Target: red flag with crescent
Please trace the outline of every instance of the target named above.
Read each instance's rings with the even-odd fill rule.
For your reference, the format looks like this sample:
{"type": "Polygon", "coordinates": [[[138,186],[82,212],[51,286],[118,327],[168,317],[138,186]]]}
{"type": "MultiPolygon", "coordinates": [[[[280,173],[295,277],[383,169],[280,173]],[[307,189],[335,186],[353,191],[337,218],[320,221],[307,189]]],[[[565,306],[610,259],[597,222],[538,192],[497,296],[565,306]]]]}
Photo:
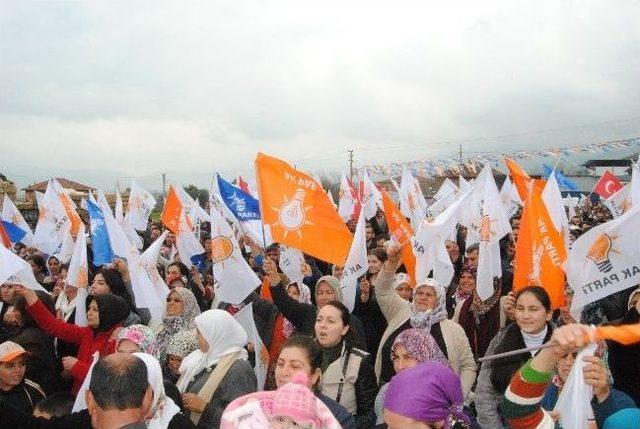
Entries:
{"type": "Polygon", "coordinates": [[[619,179],[615,175],[609,171],[605,171],[605,172],[600,179],[594,188],[593,192],[597,194],[606,199],[622,188],[623,186],[619,179]]]}

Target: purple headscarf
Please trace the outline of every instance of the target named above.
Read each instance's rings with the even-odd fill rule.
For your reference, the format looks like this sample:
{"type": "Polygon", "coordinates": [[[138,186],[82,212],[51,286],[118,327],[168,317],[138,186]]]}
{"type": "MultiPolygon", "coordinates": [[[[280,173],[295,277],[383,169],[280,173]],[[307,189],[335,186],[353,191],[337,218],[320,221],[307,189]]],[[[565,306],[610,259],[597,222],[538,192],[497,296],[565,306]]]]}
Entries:
{"type": "Polygon", "coordinates": [[[450,366],[448,361],[435,340],[433,336],[424,329],[418,328],[411,328],[404,331],[397,336],[391,348],[393,359],[393,353],[398,345],[403,346],[412,357],[420,363],[429,362],[438,362],[450,366]]]}
{"type": "Polygon", "coordinates": [[[464,398],[460,379],[449,367],[437,362],[429,362],[405,370],[392,378],[386,393],[384,408],[397,414],[422,422],[436,423],[444,421],[446,428],[450,428],[454,421],[463,421],[469,424],[469,420],[462,410],[464,398]]]}

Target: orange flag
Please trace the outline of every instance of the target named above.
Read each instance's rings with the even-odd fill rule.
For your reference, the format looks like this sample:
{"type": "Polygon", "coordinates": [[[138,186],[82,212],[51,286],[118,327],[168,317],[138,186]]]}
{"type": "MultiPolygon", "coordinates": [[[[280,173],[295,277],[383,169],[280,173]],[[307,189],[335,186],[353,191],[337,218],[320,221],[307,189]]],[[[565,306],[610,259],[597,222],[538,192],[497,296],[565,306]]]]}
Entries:
{"type": "Polygon", "coordinates": [[[5,247],[10,249],[11,247],[11,242],[8,234],[4,226],[0,220],[0,245],[4,245],[5,247]]]}
{"type": "Polygon", "coordinates": [[[595,328],[599,339],[605,339],[612,340],[624,345],[631,345],[640,342],[640,323],[635,324],[612,326],[600,326],[595,328]]]}
{"type": "Polygon", "coordinates": [[[260,207],[263,223],[270,225],[272,236],[275,241],[292,247],[325,261],[341,266],[345,263],[353,237],[337,212],[333,204],[321,186],[310,176],[293,168],[282,160],[258,153],[255,163],[260,199],[260,207]]]}
{"type": "Polygon", "coordinates": [[[519,236],[516,245],[516,253],[514,263],[514,270],[513,289],[517,291],[531,285],[543,287],[549,293],[553,309],[565,306],[564,291],[565,275],[563,267],[567,257],[567,253],[562,235],[555,228],[542,199],[540,181],[530,181],[529,186],[528,199],[522,201],[524,205],[519,236]]]}
{"type": "Polygon", "coordinates": [[[530,176],[526,172],[522,167],[513,160],[509,158],[505,158],[504,161],[508,168],[513,182],[515,186],[522,201],[526,201],[528,193],[528,184],[531,180],[530,176]]]}
{"type": "Polygon", "coordinates": [[[169,230],[175,234],[178,234],[180,219],[182,212],[182,204],[172,185],[171,187],[170,185],[161,218],[162,222],[169,230]]]}
{"type": "Polygon", "coordinates": [[[385,191],[381,190],[384,211],[388,226],[390,235],[399,243],[403,245],[401,249],[402,261],[411,279],[412,285],[415,285],[415,273],[416,259],[409,241],[414,234],[414,232],[409,223],[404,216],[385,191]]]}

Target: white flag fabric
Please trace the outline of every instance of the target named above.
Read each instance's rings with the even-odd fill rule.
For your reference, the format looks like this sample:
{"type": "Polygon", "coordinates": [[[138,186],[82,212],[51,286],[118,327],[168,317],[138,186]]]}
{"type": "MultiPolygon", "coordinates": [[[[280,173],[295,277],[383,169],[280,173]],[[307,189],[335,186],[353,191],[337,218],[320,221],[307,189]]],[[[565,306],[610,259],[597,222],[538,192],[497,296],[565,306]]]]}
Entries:
{"type": "Polygon", "coordinates": [[[77,288],[84,288],[88,287],[88,273],[87,250],[87,244],[84,223],[80,227],[73,250],[73,254],[71,258],[67,272],[66,283],[77,288]]]}
{"type": "Polygon", "coordinates": [[[122,200],[121,195],[118,189],[116,187],[115,194],[115,201],[114,216],[116,220],[121,224],[124,219],[123,204],[122,200]]]}
{"type": "Polygon", "coordinates": [[[179,186],[173,186],[180,201],[182,203],[183,211],[189,218],[191,222],[194,226],[200,222],[210,222],[209,216],[206,212],[200,205],[198,201],[194,199],[185,191],[183,187],[179,186]]]}
{"type": "Polygon", "coordinates": [[[89,389],[93,369],[95,365],[98,361],[100,357],[100,354],[97,350],[92,356],[92,362],[85,378],[76,397],[72,410],[73,413],[79,412],[83,410],[87,409],[86,398],[86,393],[89,389]]]}
{"type": "Polygon", "coordinates": [[[493,279],[502,275],[499,240],[511,231],[509,219],[502,205],[498,189],[494,180],[491,167],[486,165],[478,177],[471,195],[467,219],[469,227],[467,237],[467,247],[474,243],[479,243],[479,254],[476,284],[476,290],[479,296],[483,301],[489,298],[494,294],[493,279]]]}
{"type": "Polygon", "coordinates": [[[255,365],[254,369],[257,380],[257,386],[259,391],[263,390],[266,378],[269,359],[268,352],[261,339],[256,328],[253,313],[253,307],[251,302],[234,315],[234,317],[239,324],[245,329],[247,336],[249,342],[253,342],[255,354],[255,365]]]}
{"type": "Polygon", "coordinates": [[[70,231],[71,227],[71,222],[59,197],[52,179],[50,179],[47,188],[40,206],[39,216],[34,235],[35,247],[45,253],[49,255],[53,254],[59,247],[64,240],[66,232],[70,231]]]}
{"type": "Polygon", "coordinates": [[[463,194],[452,204],[431,222],[424,220],[421,224],[412,241],[413,250],[416,257],[416,284],[423,283],[431,272],[437,282],[448,287],[454,275],[454,269],[447,251],[445,242],[451,235],[454,230],[459,218],[461,209],[465,206],[466,201],[470,195],[470,190],[463,194]]]}
{"type": "Polygon", "coordinates": [[[626,184],[607,199],[602,202],[609,209],[614,219],[620,216],[631,206],[629,193],[630,189],[630,184],[626,184]]]}
{"type": "Polygon", "coordinates": [[[211,207],[211,240],[213,267],[213,275],[217,282],[216,297],[221,301],[234,304],[239,304],[260,284],[260,280],[242,256],[240,248],[231,228],[219,212],[211,207]]]}
{"type": "Polygon", "coordinates": [[[33,271],[30,264],[0,244],[0,285],[4,283],[19,284],[31,289],[36,290],[46,291],[37,281],[34,276],[33,271]]]}
{"type": "Polygon", "coordinates": [[[279,266],[281,270],[287,277],[291,283],[296,282],[300,284],[303,282],[304,275],[302,270],[302,266],[305,262],[303,253],[298,249],[280,244],[279,266]]]}
{"type": "Polygon", "coordinates": [[[510,176],[506,176],[505,180],[502,187],[500,191],[500,195],[501,201],[509,218],[515,216],[517,212],[522,205],[522,202],[516,189],[509,177],[510,176]]]}
{"type": "Polygon", "coordinates": [[[361,198],[362,204],[362,209],[365,215],[365,220],[369,220],[375,216],[379,207],[382,208],[382,195],[373,182],[366,171],[363,172],[362,194],[361,198]]]}
{"type": "Polygon", "coordinates": [[[356,296],[356,290],[358,278],[366,274],[368,267],[366,239],[366,223],[364,218],[364,214],[361,210],[358,220],[354,236],[350,250],[346,260],[342,276],[340,279],[340,287],[342,291],[342,302],[351,312],[354,308],[356,296]]]}
{"type": "Polygon", "coordinates": [[[582,358],[589,356],[593,356],[597,347],[596,343],[591,343],[578,352],[570,371],[564,386],[560,392],[553,411],[558,411],[560,427],[569,428],[586,428],[590,426],[588,422],[593,418],[593,411],[591,404],[594,395],[592,386],[588,385],[585,381],[584,374],[584,368],[586,364],[582,358]]]}
{"type": "Polygon", "coordinates": [[[457,186],[449,179],[447,177],[443,182],[436,194],[435,193],[434,198],[435,200],[439,200],[448,195],[452,192],[456,193],[458,190],[457,186]]]}
{"type": "Polygon", "coordinates": [[[60,245],[54,252],[51,256],[55,257],[59,260],[61,264],[65,264],[69,262],[73,254],[74,245],[74,241],[69,231],[67,231],[64,236],[64,239],[60,245]]]}
{"type": "Polygon", "coordinates": [[[348,178],[344,172],[342,172],[340,186],[338,204],[338,212],[340,216],[343,220],[345,222],[349,221],[353,215],[357,204],[357,197],[354,193],[354,191],[349,184],[348,178]]]}
{"type": "Polygon", "coordinates": [[[4,197],[1,216],[2,220],[13,224],[25,232],[27,234],[20,240],[23,244],[29,247],[33,247],[34,239],[34,234],[19,210],[17,208],[12,200],[5,193],[4,197]]]}
{"type": "Polygon", "coordinates": [[[150,193],[139,186],[135,180],[132,180],[126,214],[125,217],[128,218],[130,224],[138,231],[145,231],[147,228],[149,216],[151,212],[156,206],[156,200],[150,193]]]}
{"type": "Polygon", "coordinates": [[[556,175],[554,170],[549,177],[542,192],[542,199],[546,207],[555,228],[562,236],[565,244],[565,249],[568,249],[570,244],[569,235],[569,223],[566,212],[560,189],[557,182],[556,175]]]}
{"type": "Polygon", "coordinates": [[[573,313],[588,304],[622,290],[636,286],[640,283],[640,241],[637,236],[640,229],[640,205],[633,207],[623,215],[606,223],[594,227],[574,241],[566,265],[567,280],[574,292],[571,309],[573,313]]]}
{"type": "Polygon", "coordinates": [[[333,205],[336,210],[337,210],[338,207],[335,201],[331,191],[330,189],[327,189],[327,195],[329,198],[329,199],[333,205]]]}
{"type": "Polygon", "coordinates": [[[400,209],[404,216],[410,219],[414,229],[418,227],[422,219],[426,217],[427,209],[428,205],[421,190],[419,183],[406,167],[404,167],[402,172],[399,195],[400,205],[400,209]]]}
{"type": "Polygon", "coordinates": [[[36,202],[39,210],[41,209],[42,202],[44,201],[44,193],[39,191],[35,191],[36,202]]]}
{"type": "Polygon", "coordinates": [[[198,265],[197,262],[196,257],[205,253],[205,250],[198,239],[196,238],[192,227],[189,223],[185,214],[183,213],[180,219],[178,233],[176,236],[176,246],[180,260],[189,268],[193,265],[198,265]]]}
{"type": "Polygon", "coordinates": [[[631,205],[636,206],[640,205],[640,167],[637,162],[632,165],[632,178],[630,183],[629,198],[631,205]]]}
{"type": "Polygon", "coordinates": [[[461,174],[459,177],[459,190],[460,192],[464,192],[472,188],[473,180],[469,181],[467,181],[461,174]]]}

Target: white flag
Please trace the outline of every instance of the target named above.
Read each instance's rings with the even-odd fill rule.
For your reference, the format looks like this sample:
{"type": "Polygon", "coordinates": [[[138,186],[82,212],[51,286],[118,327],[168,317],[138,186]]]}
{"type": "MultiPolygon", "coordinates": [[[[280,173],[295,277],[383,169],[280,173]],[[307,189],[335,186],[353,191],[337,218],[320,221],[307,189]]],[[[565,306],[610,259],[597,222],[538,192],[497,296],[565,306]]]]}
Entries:
{"type": "Polygon", "coordinates": [[[14,225],[26,233],[24,237],[20,241],[28,247],[33,247],[34,237],[31,229],[24,218],[11,199],[5,193],[2,209],[2,221],[8,222],[14,225]]]}
{"type": "Polygon", "coordinates": [[[630,183],[629,198],[631,205],[636,206],[640,205],[640,167],[637,161],[632,167],[632,178],[630,183]]]}
{"type": "Polygon", "coordinates": [[[298,249],[290,247],[284,245],[280,245],[279,267],[287,277],[291,283],[296,282],[301,284],[304,277],[305,277],[302,271],[302,267],[305,262],[303,253],[298,249]]]}
{"type": "Polygon", "coordinates": [[[30,289],[37,290],[46,291],[37,281],[34,276],[33,271],[30,264],[0,244],[0,285],[4,283],[18,284],[30,289]]]}
{"type": "Polygon", "coordinates": [[[515,216],[518,210],[522,205],[522,202],[516,189],[509,177],[510,176],[506,176],[505,180],[502,187],[500,191],[500,195],[501,201],[509,218],[515,216]]]}
{"type": "Polygon", "coordinates": [[[70,232],[67,231],[62,242],[58,248],[54,252],[51,256],[56,257],[60,262],[62,264],[69,262],[73,254],[74,246],[74,242],[70,232]]]}
{"type": "MultiPolygon", "coordinates": [[[[510,224],[501,202],[499,193],[490,166],[486,165],[481,172],[476,181],[471,197],[471,202],[468,219],[470,223],[466,241],[479,242],[479,255],[476,288],[479,297],[483,300],[490,298],[494,293],[493,278],[502,276],[499,241],[502,237],[511,232],[510,224]]],[[[468,242],[467,247],[471,245],[468,242]]]]}
{"type": "Polygon", "coordinates": [[[350,311],[353,311],[355,303],[357,282],[358,278],[366,274],[368,268],[366,238],[366,224],[363,211],[361,211],[358,220],[357,225],[351,247],[346,260],[342,276],[340,280],[340,287],[342,291],[343,303],[350,311]]]}
{"type": "Polygon", "coordinates": [[[189,269],[192,265],[196,265],[200,270],[202,262],[204,264],[204,255],[205,251],[200,242],[195,236],[193,228],[189,223],[188,219],[183,212],[180,219],[178,233],[176,236],[176,245],[180,259],[189,269]]]}
{"type": "Polygon", "coordinates": [[[435,200],[439,200],[448,195],[452,192],[457,193],[458,189],[456,186],[450,179],[446,178],[443,182],[436,194],[435,193],[434,198],[435,200]]]}
{"type": "Polygon", "coordinates": [[[349,184],[348,178],[343,171],[341,178],[338,203],[338,212],[340,216],[343,220],[345,222],[349,221],[353,215],[357,204],[357,197],[354,193],[355,191],[349,184]]]}
{"type": "Polygon", "coordinates": [[[445,242],[451,235],[454,230],[459,218],[461,209],[465,206],[466,201],[470,195],[470,190],[463,194],[452,204],[431,222],[423,220],[412,241],[413,249],[416,259],[416,280],[418,285],[424,281],[432,271],[434,279],[445,287],[449,285],[454,275],[454,269],[447,251],[445,242]]]}
{"type": "Polygon", "coordinates": [[[77,288],[86,288],[88,285],[88,274],[87,251],[87,244],[84,223],[80,227],[73,250],[73,254],[67,271],[66,283],[77,288]]]}
{"type": "Polygon", "coordinates": [[[145,231],[147,228],[149,215],[156,205],[156,200],[150,193],[139,186],[135,180],[132,180],[127,208],[127,212],[125,216],[136,230],[141,231],[145,231]]]}
{"type": "Polygon", "coordinates": [[[546,207],[555,228],[562,236],[565,244],[565,249],[568,249],[570,244],[569,235],[569,223],[566,212],[560,189],[556,180],[555,169],[548,178],[542,193],[542,199],[546,207]]]}
{"type": "Polygon", "coordinates": [[[260,284],[260,280],[242,256],[241,251],[231,228],[219,212],[211,207],[211,240],[213,267],[213,275],[217,282],[216,297],[221,301],[234,304],[239,304],[260,284]]]}
{"type": "Polygon", "coordinates": [[[400,204],[400,209],[404,216],[411,219],[411,223],[414,229],[418,227],[423,218],[425,218],[428,205],[421,190],[418,182],[405,166],[402,173],[399,196],[400,204]]]}
{"type": "Polygon", "coordinates": [[[255,359],[255,365],[254,369],[257,380],[257,386],[258,390],[263,390],[266,378],[269,359],[268,352],[261,339],[256,328],[253,315],[253,307],[251,302],[234,315],[234,317],[239,324],[244,328],[247,334],[248,341],[254,343],[255,359]]]}
{"type": "Polygon", "coordinates": [[[42,203],[44,200],[44,193],[39,191],[35,191],[36,202],[39,210],[41,209],[42,203]]]}
{"type": "Polygon", "coordinates": [[[637,236],[640,229],[640,205],[636,205],[619,217],[591,229],[574,241],[566,265],[567,281],[574,291],[574,296],[572,302],[572,313],[588,304],[625,289],[636,286],[640,283],[640,241],[637,236]]]}
{"type": "Polygon", "coordinates": [[[71,222],[57,193],[52,179],[50,179],[40,207],[38,222],[36,228],[34,238],[36,248],[49,255],[53,254],[59,247],[64,240],[66,232],[70,231],[71,227],[71,222]]]}
{"type": "Polygon", "coordinates": [[[123,205],[122,199],[119,191],[116,187],[115,194],[115,202],[114,215],[116,220],[120,223],[122,222],[124,218],[123,205]]]}
{"type": "Polygon", "coordinates": [[[625,212],[631,207],[630,196],[629,197],[630,186],[631,185],[627,184],[613,194],[607,199],[603,201],[604,205],[609,209],[613,217],[616,218],[620,216],[625,212]]]}
{"type": "Polygon", "coordinates": [[[362,193],[361,199],[362,203],[362,211],[364,211],[365,216],[365,220],[369,220],[375,216],[379,207],[382,208],[382,195],[370,178],[367,172],[365,170],[363,174],[362,193]]]}

